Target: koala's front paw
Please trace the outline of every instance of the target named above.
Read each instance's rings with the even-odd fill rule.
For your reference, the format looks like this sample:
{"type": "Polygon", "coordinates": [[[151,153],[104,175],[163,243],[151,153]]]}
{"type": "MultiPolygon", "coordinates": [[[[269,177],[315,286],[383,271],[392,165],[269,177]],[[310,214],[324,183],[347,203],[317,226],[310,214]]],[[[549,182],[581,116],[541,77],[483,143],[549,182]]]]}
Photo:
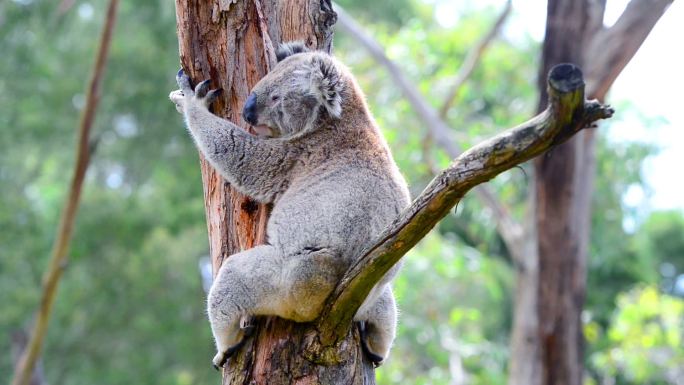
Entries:
{"type": "Polygon", "coordinates": [[[184,101],[185,96],[181,90],[174,90],[176,91],[172,91],[169,95],[169,99],[174,103],[176,108],[179,113],[183,113],[184,101]]]}
{"type": "Polygon", "coordinates": [[[196,102],[203,106],[208,108],[222,93],[222,89],[218,89],[210,90],[209,87],[211,80],[206,80],[198,84],[193,90],[190,79],[181,68],[177,74],[176,79],[180,89],[171,93],[170,97],[177,106],[181,103],[181,109],[183,103],[187,102],[188,100],[196,102]],[[180,103],[175,101],[183,99],[180,103]]]}

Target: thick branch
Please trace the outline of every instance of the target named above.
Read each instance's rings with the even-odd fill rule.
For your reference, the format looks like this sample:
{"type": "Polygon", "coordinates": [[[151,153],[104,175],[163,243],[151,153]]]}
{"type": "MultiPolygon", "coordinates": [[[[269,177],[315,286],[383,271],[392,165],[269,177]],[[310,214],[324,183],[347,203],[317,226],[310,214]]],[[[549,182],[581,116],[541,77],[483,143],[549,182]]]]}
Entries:
{"type": "Polygon", "coordinates": [[[472,148],[453,161],[452,165],[435,178],[423,192],[376,241],[350,269],[329,299],[320,319],[321,343],[325,346],[336,342],[339,337],[346,334],[353,316],[372,288],[394,264],[420,240],[457,204],[467,191],[505,171],[542,153],[550,148],[563,142],[596,120],[611,117],[613,110],[594,101],[584,101],[584,83],[579,68],[571,64],[562,64],[553,68],[549,75],[549,107],[539,115],[524,123],[472,148]]]}
{"type": "MultiPolygon", "coordinates": [[[[369,35],[342,9],[336,5],[336,11],[338,15],[338,24],[365,48],[376,61],[388,70],[390,75],[401,90],[415,111],[427,127],[432,137],[452,159],[460,155],[461,151],[449,134],[451,130],[433,107],[429,105],[417,89],[394,62],[388,58],[380,44],[369,35]]],[[[492,192],[483,185],[476,187],[475,192],[481,202],[493,212],[496,222],[497,230],[505,243],[513,259],[519,263],[523,253],[521,242],[523,232],[522,227],[510,214],[506,208],[501,204],[492,192]]]]}
{"type": "Polygon", "coordinates": [[[78,143],[75,167],[70,187],[61,216],[51,254],[49,267],[43,278],[43,290],[40,304],[27,348],[23,352],[15,371],[12,385],[25,385],[29,383],[34,366],[39,355],[46,333],[51,309],[54,302],[58,284],[67,261],[67,253],[79,204],[82,185],[92,150],[90,139],[90,132],[99,100],[101,84],[115,22],[118,0],[110,0],[105,21],[105,25],[101,35],[99,49],[86,93],[86,104],[81,117],[78,134],[78,143]]]}
{"type": "Polygon", "coordinates": [[[506,4],[503,10],[488,32],[469,50],[463,63],[460,68],[453,85],[444,102],[439,112],[440,117],[444,119],[452,105],[460,89],[476,67],[482,55],[485,51],[487,47],[497,34],[510,14],[512,9],[511,0],[507,0],[506,4]]]}
{"type": "Polygon", "coordinates": [[[672,2],[672,0],[632,0],[614,25],[597,33],[587,44],[585,56],[587,79],[587,94],[602,101],[617,77],[635,54],[657,22],[672,2]]]}

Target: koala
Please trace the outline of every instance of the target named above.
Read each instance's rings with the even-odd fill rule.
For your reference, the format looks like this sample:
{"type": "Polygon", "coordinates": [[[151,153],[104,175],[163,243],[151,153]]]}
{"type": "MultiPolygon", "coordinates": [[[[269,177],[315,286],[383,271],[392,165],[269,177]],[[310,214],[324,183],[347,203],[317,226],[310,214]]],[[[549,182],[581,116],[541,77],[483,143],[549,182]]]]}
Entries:
{"type": "MultiPolygon", "coordinates": [[[[313,321],[319,315],[326,300],[347,270],[382,231],[408,206],[410,199],[407,186],[366,104],[364,95],[351,73],[343,64],[325,52],[308,50],[301,42],[282,44],[277,51],[278,62],[268,74],[256,84],[244,105],[242,117],[259,135],[252,135],[230,122],[213,115],[208,108],[221,91],[210,89],[208,80],[201,82],[193,89],[189,78],[180,70],[176,78],[180,89],[171,93],[170,98],[184,117],[188,130],[196,145],[213,167],[237,190],[260,202],[274,204],[267,225],[267,243],[233,255],[225,260],[208,294],[208,314],[217,349],[213,363],[218,369],[237,350],[250,330],[250,318],[263,315],[276,316],[299,322],[313,321]]],[[[395,336],[397,312],[390,284],[399,267],[395,265],[372,290],[353,318],[361,331],[363,351],[377,366],[387,358],[395,336]]]]}

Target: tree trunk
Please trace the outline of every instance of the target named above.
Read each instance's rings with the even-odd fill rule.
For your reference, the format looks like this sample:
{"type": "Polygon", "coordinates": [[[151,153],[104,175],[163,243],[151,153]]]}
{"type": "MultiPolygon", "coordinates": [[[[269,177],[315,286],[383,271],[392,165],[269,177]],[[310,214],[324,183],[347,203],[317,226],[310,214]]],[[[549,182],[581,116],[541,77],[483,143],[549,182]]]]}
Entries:
{"type": "MultiPolygon", "coordinates": [[[[568,142],[555,148],[546,156],[540,157],[534,162],[535,170],[537,245],[539,260],[538,300],[537,309],[539,320],[538,326],[541,360],[541,383],[559,385],[581,385],[583,373],[582,334],[580,315],[584,303],[586,280],[586,260],[588,232],[583,219],[589,216],[589,206],[582,201],[580,191],[581,176],[587,172],[583,159],[585,133],[581,132],[568,142]]],[[[546,32],[542,54],[542,62],[539,74],[539,111],[544,110],[547,99],[544,80],[552,65],[570,61],[583,67],[583,43],[589,16],[589,5],[587,1],[567,0],[548,0],[546,32]]]]}
{"type": "MultiPolygon", "coordinates": [[[[591,220],[591,199],[596,162],[595,157],[595,130],[584,130],[568,142],[550,151],[548,155],[535,161],[535,188],[531,208],[535,213],[524,240],[527,253],[518,269],[516,300],[511,346],[511,360],[508,385],[577,384],[583,383],[583,341],[581,315],[586,286],[586,266],[591,220]]],[[[546,98],[545,76],[550,67],[561,62],[573,62],[587,68],[587,97],[602,100],[617,77],[631,59],[673,0],[632,0],[613,27],[607,28],[602,25],[606,0],[548,0],[546,33],[539,76],[539,110],[543,109],[546,98]]]]}
{"type": "MultiPolygon", "coordinates": [[[[582,336],[580,315],[584,300],[585,288],[586,242],[588,227],[584,220],[588,216],[589,205],[584,204],[578,191],[580,176],[587,172],[583,159],[585,131],[534,161],[535,179],[532,207],[532,222],[528,228],[524,261],[518,268],[515,317],[512,337],[510,385],[581,385],[583,371],[582,336]]],[[[548,0],[546,31],[539,74],[539,95],[538,111],[543,111],[547,102],[545,76],[553,65],[569,61],[582,67],[583,44],[588,22],[589,4],[583,0],[548,0]]]]}
{"type": "MultiPolygon", "coordinates": [[[[269,70],[275,63],[275,46],[284,41],[301,40],[311,48],[330,52],[332,47],[332,27],[336,19],[329,0],[256,0],[242,1],[226,0],[204,1],[196,0],[186,1],[176,0],[178,40],[182,67],[195,83],[205,79],[212,79],[213,87],[221,87],[226,91],[214,105],[214,113],[246,127],[239,113],[251,89],[269,70]]],[[[306,356],[306,348],[319,332],[312,324],[300,324],[273,317],[257,320],[256,331],[240,351],[232,357],[223,372],[223,384],[374,384],[374,373],[370,362],[364,360],[359,343],[358,334],[354,328],[333,355],[324,360],[306,356]]],[[[237,192],[202,158],[201,163],[212,265],[215,276],[224,259],[233,254],[264,242],[268,209],[237,192]]],[[[207,357],[207,367],[211,365],[211,357],[207,357]]]]}

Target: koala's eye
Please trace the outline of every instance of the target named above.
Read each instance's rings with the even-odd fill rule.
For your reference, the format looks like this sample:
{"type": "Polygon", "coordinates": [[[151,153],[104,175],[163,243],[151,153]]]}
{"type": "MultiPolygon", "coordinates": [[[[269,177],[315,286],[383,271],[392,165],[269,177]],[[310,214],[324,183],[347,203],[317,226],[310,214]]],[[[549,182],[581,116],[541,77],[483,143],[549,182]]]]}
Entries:
{"type": "Polygon", "coordinates": [[[279,100],[281,98],[277,95],[272,95],[271,97],[271,101],[273,101],[274,102],[279,100]]]}

